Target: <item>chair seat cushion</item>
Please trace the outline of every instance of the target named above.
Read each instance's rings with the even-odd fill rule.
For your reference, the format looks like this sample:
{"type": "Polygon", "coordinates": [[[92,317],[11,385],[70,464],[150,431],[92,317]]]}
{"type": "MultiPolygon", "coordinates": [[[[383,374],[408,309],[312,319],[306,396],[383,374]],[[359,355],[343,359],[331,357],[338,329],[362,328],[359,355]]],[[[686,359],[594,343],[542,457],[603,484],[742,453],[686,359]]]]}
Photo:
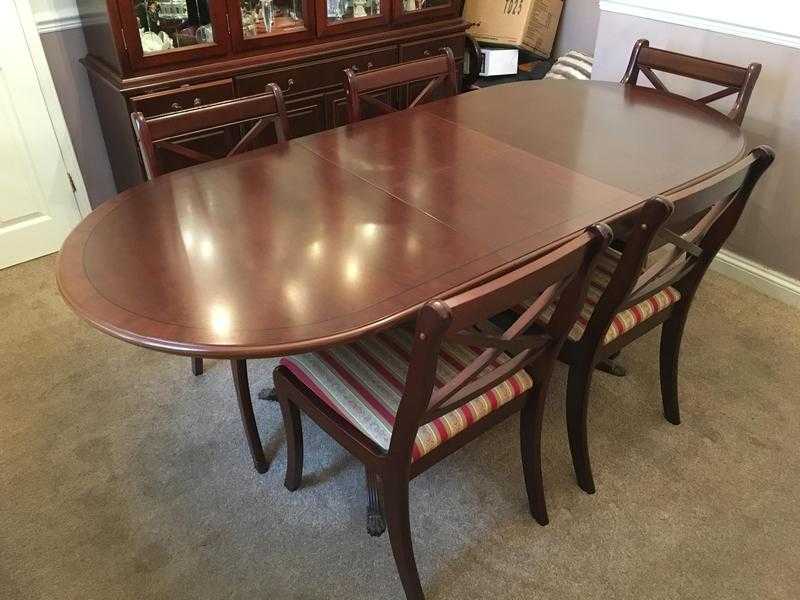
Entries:
{"type": "MultiPolygon", "coordinates": [[[[283,358],[279,363],[290,370],[301,382],[330,407],[383,449],[388,450],[396,415],[407,375],[414,332],[404,328],[397,328],[353,343],[318,352],[283,358]]],[[[524,369],[472,401],[418,428],[411,460],[417,460],[471,425],[532,388],[534,382],[524,369]]],[[[436,386],[442,386],[480,354],[480,349],[445,342],[442,346],[437,367],[436,386]]],[[[509,359],[508,355],[502,354],[487,370],[495,367],[509,359]]]]}
{"type": "MultiPolygon", "coordinates": [[[[672,287],[668,287],[653,296],[617,314],[614,318],[603,340],[603,344],[607,345],[636,326],[678,301],[681,297],[680,291],[672,287]]],[[[581,310],[580,315],[568,334],[569,339],[576,342],[582,338],[597,303],[608,285],[621,257],[621,253],[609,247],[604,254],[599,258],[591,277],[586,300],[581,310]]],[[[551,305],[542,311],[539,318],[542,323],[547,323],[555,312],[555,305],[551,305]]]]}
{"type": "Polygon", "coordinates": [[[578,51],[572,50],[558,58],[550,70],[545,76],[545,79],[550,79],[587,80],[591,79],[594,61],[593,57],[578,51]]]}

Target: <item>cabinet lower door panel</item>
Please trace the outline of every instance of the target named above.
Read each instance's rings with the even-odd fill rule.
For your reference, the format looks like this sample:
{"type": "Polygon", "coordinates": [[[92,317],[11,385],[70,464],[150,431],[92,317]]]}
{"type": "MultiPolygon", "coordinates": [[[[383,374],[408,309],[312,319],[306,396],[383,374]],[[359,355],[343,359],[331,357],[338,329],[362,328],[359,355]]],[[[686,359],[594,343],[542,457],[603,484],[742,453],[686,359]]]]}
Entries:
{"type": "MultiPolygon", "coordinates": [[[[326,123],[328,128],[332,128],[342,126],[349,123],[347,111],[347,99],[344,91],[338,91],[325,94],[326,123]]],[[[399,91],[395,89],[373,95],[379,100],[396,108],[401,108],[401,100],[399,91]]],[[[375,117],[383,114],[378,108],[370,104],[362,103],[362,120],[375,117]]]]}
{"type": "Polygon", "coordinates": [[[324,95],[320,94],[312,97],[294,100],[287,102],[287,108],[291,138],[301,137],[322,131],[326,128],[324,95]]]}

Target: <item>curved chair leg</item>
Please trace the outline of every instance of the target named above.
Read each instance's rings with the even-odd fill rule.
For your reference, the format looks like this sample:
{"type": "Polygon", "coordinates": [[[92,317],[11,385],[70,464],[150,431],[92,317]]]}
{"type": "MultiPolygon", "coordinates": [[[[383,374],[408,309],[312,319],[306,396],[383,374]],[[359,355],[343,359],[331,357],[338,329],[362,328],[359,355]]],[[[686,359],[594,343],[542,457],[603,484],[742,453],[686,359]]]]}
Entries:
{"type": "Polygon", "coordinates": [[[541,526],[549,523],[545,501],[541,463],[541,438],[542,424],[546,394],[544,390],[534,389],[526,401],[520,415],[520,441],[523,470],[531,515],[541,526]]]}
{"type": "Polygon", "coordinates": [[[199,357],[191,357],[191,366],[193,374],[196,376],[202,375],[204,371],[203,358],[199,357]]]}
{"type": "Polygon", "coordinates": [[[297,407],[288,399],[279,397],[279,403],[281,408],[287,445],[287,461],[284,485],[289,491],[296,491],[301,486],[303,467],[303,437],[301,416],[297,407]]]}
{"type": "Polygon", "coordinates": [[[390,541],[399,575],[405,592],[407,600],[425,600],[414,556],[410,529],[409,508],[408,478],[405,473],[400,475],[388,474],[383,474],[384,505],[390,541]]]}
{"type": "Polygon", "coordinates": [[[594,368],[591,362],[587,360],[582,364],[575,364],[570,366],[568,378],[566,407],[569,442],[575,471],[579,486],[586,492],[591,494],[595,493],[595,485],[593,479],[589,455],[587,425],[588,403],[589,390],[594,368]]]}
{"type": "Polygon", "coordinates": [[[264,473],[269,469],[269,464],[265,457],[252,406],[246,362],[245,360],[231,360],[231,368],[242,422],[246,439],[248,443],[255,468],[260,473],[264,473]]]}
{"type": "Polygon", "coordinates": [[[370,536],[375,537],[381,536],[386,531],[386,525],[379,481],[376,472],[366,469],[366,479],[368,494],[367,519],[367,531],[370,536]]]}
{"type": "Polygon", "coordinates": [[[680,415],[678,395],[678,370],[680,347],[686,318],[684,314],[675,314],[662,324],[660,347],[660,378],[663,408],[666,420],[675,425],[680,425],[680,415]]]}

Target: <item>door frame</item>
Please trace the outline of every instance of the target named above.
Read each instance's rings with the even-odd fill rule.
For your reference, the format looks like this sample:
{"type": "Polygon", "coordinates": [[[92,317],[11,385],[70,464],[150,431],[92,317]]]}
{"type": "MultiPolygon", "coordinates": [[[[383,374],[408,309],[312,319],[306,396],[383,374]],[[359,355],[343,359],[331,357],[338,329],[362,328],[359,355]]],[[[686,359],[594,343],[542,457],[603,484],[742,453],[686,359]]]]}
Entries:
{"type": "Polygon", "coordinates": [[[28,0],[11,0],[19,17],[27,45],[36,73],[39,86],[43,96],[67,172],[71,176],[75,190],[73,194],[79,212],[82,218],[87,216],[92,211],[84,181],[66,123],[49,66],[44,51],[31,5],[28,0]]]}

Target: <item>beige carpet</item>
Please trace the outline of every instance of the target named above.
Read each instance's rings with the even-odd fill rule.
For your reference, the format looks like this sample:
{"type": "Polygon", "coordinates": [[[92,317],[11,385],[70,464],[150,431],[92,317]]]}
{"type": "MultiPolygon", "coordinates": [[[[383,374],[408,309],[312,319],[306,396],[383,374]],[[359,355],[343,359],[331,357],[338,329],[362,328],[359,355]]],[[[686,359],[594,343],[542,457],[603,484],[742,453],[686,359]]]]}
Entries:
{"type": "MultiPolygon", "coordinates": [[[[187,360],[136,348],[94,331],[65,308],[54,283],[54,257],[0,271],[0,599],[148,599],[289,598],[396,599],[402,597],[386,535],[376,540],[366,536],[362,469],[315,427],[307,424],[306,485],[293,495],[281,487],[285,457],[277,404],[259,401],[256,408],[272,470],[262,477],[254,472],[242,435],[227,363],[210,361],[205,376],[193,378],[187,360]]],[[[527,514],[514,418],[423,475],[412,484],[412,518],[418,563],[429,600],[530,598],[699,599],[796,599],[800,593],[800,313],[712,273],[703,285],[685,339],[681,385],[683,425],[674,428],[661,418],[657,370],[657,334],[639,341],[622,355],[631,375],[622,380],[598,373],[593,388],[591,435],[598,494],[586,496],[574,483],[562,418],[565,368],[557,369],[545,425],[544,468],[552,524],[539,528],[527,514]]],[[[271,363],[261,360],[250,365],[254,389],[270,383],[271,363]]]]}

